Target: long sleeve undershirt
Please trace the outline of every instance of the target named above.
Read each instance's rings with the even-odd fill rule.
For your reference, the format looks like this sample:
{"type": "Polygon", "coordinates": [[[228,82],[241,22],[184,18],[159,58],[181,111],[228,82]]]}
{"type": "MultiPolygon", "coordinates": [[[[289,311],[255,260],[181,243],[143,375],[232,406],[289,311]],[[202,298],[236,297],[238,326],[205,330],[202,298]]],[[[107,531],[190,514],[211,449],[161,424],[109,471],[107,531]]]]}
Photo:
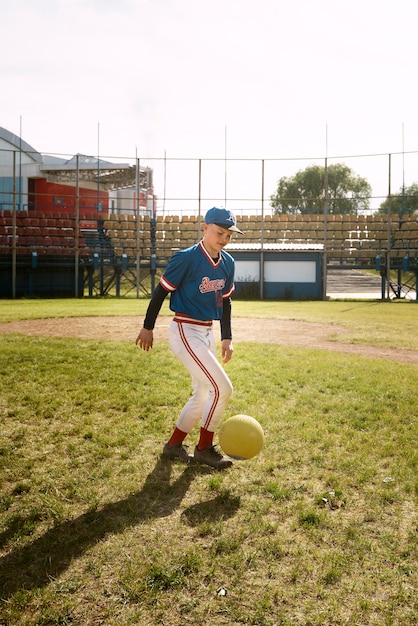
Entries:
{"type": "MultiPolygon", "coordinates": [[[[169,292],[164,289],[159,283],[155,290],[147,310],[143,326],[148,330],[154,330],[155,323],[164,301],[169,292]]],[[[222,316],[220,321],[221,335],[221,339],[232,339],[231,322],[231,298],[225,298],[223,301],[223,307],[222,316]]]]}

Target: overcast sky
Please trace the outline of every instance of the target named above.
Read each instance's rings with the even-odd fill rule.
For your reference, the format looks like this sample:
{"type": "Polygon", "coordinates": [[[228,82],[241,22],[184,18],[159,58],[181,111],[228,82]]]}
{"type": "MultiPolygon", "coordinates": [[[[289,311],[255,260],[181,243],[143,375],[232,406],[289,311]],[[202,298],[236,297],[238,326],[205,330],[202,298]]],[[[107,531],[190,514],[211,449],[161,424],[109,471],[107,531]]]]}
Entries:
{"type": "MultiPolygon", "coordinates": [[[[417,60],[418,1],[410,0],[15,0],[0,0],[1,19],[0,90],[0,126],[18,135],[39,151],[71,155],[79,153],[123,158],[198,158],[281,159],[267,168],[275,181],[282,175],[290,175],[318,159],[374,154],[382,156],[340,159],[370,181],[375,195],[385,195],[388,188],[388,154],[393,152],[392,173],[394,190],[418,180],[417,156],[408,153],[418,151],[417,60]]],[[[246,197],[249,175],[234,176],[231,164],[231,195],[246,197]]],[[[213,176],[224,190],[227,196],[226,177],[219,168],[213,176]]],[[[156,181],[156,193],[162,194],[161,174],[156,181]]]]}

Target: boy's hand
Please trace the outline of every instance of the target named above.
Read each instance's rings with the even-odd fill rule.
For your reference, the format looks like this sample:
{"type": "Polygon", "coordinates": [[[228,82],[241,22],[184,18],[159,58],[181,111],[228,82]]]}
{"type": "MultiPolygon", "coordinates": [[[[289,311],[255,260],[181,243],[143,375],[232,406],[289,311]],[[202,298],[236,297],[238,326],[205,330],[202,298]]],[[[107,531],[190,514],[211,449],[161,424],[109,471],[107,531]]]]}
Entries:
{"type": "Polygon", "coordinates": [[[148,329],[142,328],[135,342],[139,347],[146,351],[150,351],[148,350],[153,347],[153,331],[148,329]]]}
{"type": "Polygon", "coordinates": [[[232,357],[233,351],[233,347],[232,342],[230,339],[226,339],[221,341],[221,351],[222,359],[223,363],[227,363],[232,357]]]}

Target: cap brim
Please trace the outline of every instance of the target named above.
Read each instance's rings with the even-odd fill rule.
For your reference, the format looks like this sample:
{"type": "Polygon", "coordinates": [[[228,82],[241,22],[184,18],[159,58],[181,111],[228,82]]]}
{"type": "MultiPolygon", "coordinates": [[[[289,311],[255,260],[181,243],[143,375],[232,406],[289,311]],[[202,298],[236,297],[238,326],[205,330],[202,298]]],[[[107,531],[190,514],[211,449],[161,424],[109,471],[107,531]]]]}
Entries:
{"type": "MultiPolygon", "coordinates": [[[[223,224],[214,222],[216,226],[230,231],[237,232],[241,234],[244,234],[240,229],[233,225],[231,226],[226,225],[228,224],[223,224]]],[[[205,222],[205,223],[209,223],[208,222],[205,222]]],[[[213,222],[209,222],[210,223],[212,223],[213,222]]]]}

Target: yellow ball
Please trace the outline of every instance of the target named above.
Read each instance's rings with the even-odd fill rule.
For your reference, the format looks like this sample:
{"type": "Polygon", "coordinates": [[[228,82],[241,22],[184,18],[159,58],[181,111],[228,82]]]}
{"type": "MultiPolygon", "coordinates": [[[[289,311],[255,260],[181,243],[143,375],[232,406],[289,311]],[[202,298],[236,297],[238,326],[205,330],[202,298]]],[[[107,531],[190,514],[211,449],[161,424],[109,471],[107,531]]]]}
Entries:
{"type": "Polygon", "coordinates": [[[225,454],[232,458],[239,460],[247,460],[257,455],[263,447],[264,441],[264,432],[261,426],[257,420],[249,415],[239,414],[225,420],[221,426],[219,432],[219,444],[225,454]]]}

